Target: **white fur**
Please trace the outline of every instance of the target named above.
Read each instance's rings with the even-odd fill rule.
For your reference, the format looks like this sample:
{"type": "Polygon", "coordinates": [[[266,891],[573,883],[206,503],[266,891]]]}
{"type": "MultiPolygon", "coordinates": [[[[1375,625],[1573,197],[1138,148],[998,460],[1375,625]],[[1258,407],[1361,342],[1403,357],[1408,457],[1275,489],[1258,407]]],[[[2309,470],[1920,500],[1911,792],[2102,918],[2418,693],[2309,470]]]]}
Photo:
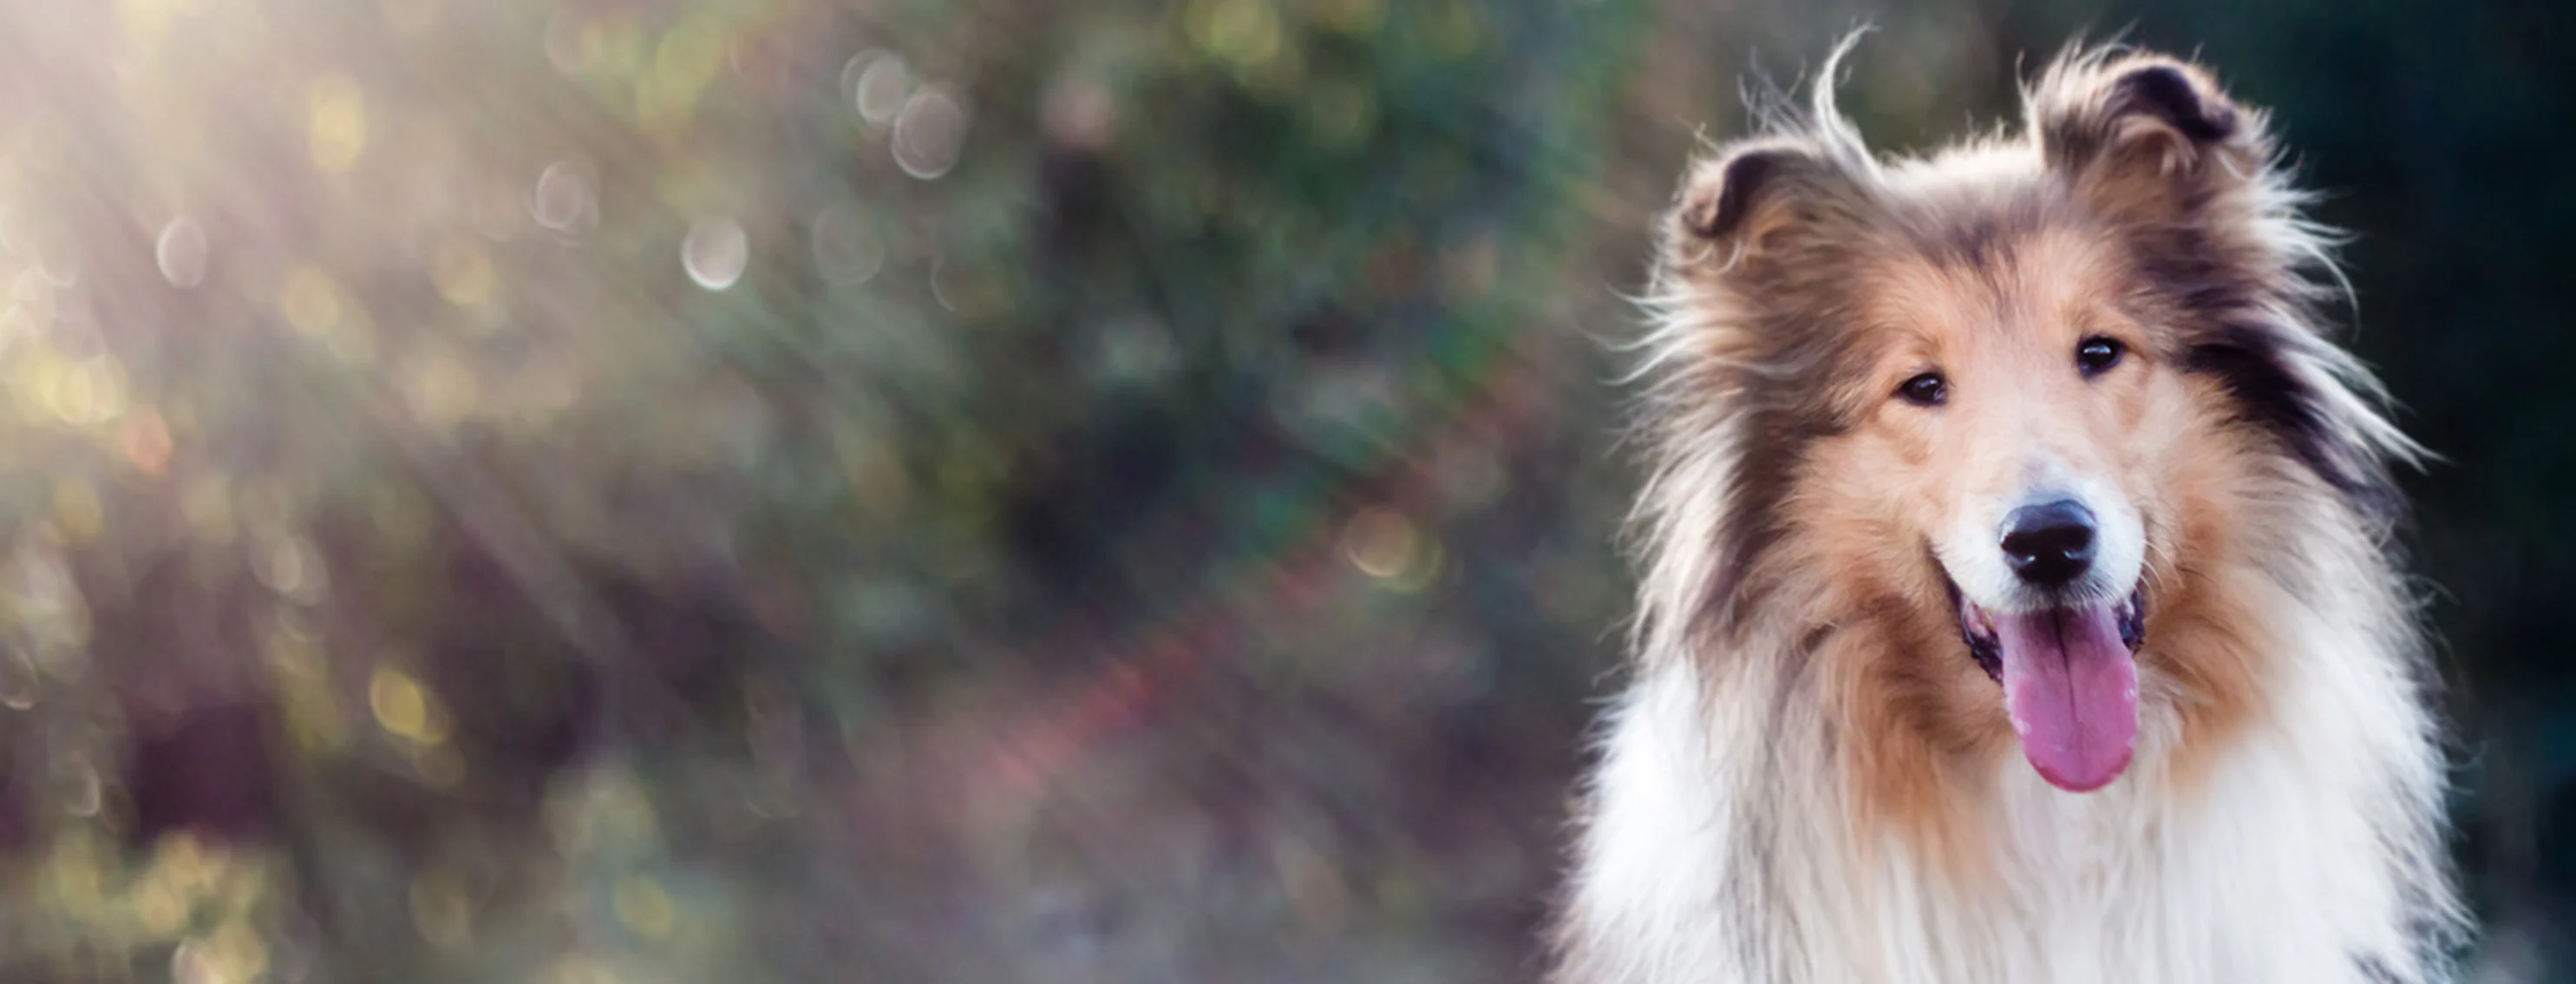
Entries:
{"type": "MultiPolygon", "coordinates": [[[[1733,651],[1713,651],[1699,619],[1719,563],[1714,546],[1746,434],[1725,382],[1736,311],[1724,293],[1700,291],[1668,268],[1646,301],[1655,328],[1642,344],[1654,465],[1635,517],[1645,548],[1634,679],[1607,719],[1557,939],[1561,984],[1803,984],[1809,982],[2085,984],[2417,984],[2448,979],[2463,920],[2448,883],[2440,825],[2443,755],[2413,669],[2422,645],[2409,597],[2366,523],[2293,463],[2256,479],[2237,518],[2267,568],[2240,580],[2260,624],[2232,627],[2268,648],[2254,718],[2196,783],[2168,781],[2176,685],[2142,668],[2142,723],[2134,764],[2108,788],[2079,795],[2049,787],[2019,755],[1999,756],[1975,826],[1992,880],[1967,880],[1854,809],[1820,686],[1797,643],[1817,627],[1795,604],[1830,593],[1806,571],[1770,594],[1786,601],[1742,613],[1733,651]]],[[[2304,332],[2281,355],[2324,396],[2324,412],[2371,457],[2405,461],[2421,452],[2374,409],[2383,394],[2349,354],[2304,332]]],[[[2323,265],[2326,238],[2296,214],[2302,196],[2269,173],[2245,191],[2245,214],[2285,268],[2323,265]]],[[[2123,583],[2154,576],[2135,514],[2105,490],[2082,489],[2109,526],[2103,568],[2123,583]]],[[[1922,164],[1881,172],[1833,110],[1827,84],[1804,128],[1865,180],[1906,181],[1922,164]]],[[[1942,559],[1973,599],[2012,603],[2000,563],[1943,545],[1942,559]]],[[[1964,167],[2034,167],[2025,149],[1957,157],[1964,167]]],[[[1964,543],[1989,542],[1990,526],[1954,534],[1964,543]]]]}
{"type": "Polygon", "coordinates": [[[2146,535],[2137,509],[2118,490],[2098,476],[2076,474],[2060,462],[2042,461],[2030,464],[2026,494],[1994,501],[1964,515],[1937,542],[1936,552],[1946,573],[1969,600],[1996,614],[2026,612],[2075,599],[2093,603],[2116,603],[2137,589],[2146,561],[2146,535]],[[2086,578],[2053,597],[2027,587],[2007,566],[2003,553],[1995,548],[2011,510],[2026,503],[2062,497],[2072,498],[2092,512],[2098,524],[2096,554],[2086,578]]]}
{"type": "Polygon", "coordinates": [[[2399,665],[2385,658],[2387,619],[2352,609],[2362,591],[2310,605],[2281,590],[2265,607],[2282,614],[2271,634],[2289,655],[2271,689],[2273,713],[2228,753],[2197,797],[2167,798],[2159,750],[2173,736],[2170,712],[2148,719],[2137,766],[2104,791],[2073,795],[2048,786],[2016,755],[1997,762],[1998,790],[1983,821],[2001,873],[2000,886],[1955,884],[1896,838],[1855,827],[1809,711],[1767,714],[1781,681],[1773,660],[1737,663],[1748,671],[1710,680],[1693,659],[1654,659],[1612,715],[1569,906],[1567,981],[1597,984],[1844,981],[2153,984],[2427,981],[2448,973],[2409,920],[2449,920],[2430,814],[2440,766],[2432,729],[2399,665]],[[2365,976],[2362,958],[2375,959],[2386,977],[2365,976]]]}

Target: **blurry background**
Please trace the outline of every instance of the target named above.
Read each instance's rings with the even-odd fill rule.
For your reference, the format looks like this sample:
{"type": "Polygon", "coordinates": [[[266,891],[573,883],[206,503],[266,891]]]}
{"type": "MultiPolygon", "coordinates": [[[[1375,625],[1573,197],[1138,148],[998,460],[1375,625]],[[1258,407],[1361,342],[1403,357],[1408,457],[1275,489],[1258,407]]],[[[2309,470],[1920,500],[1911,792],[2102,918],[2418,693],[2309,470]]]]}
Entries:
{"type": "Polygon", "coordinates": [[[2276,120],[2354,243],[2358,339],[2447,463],[2409,481],[2462,742],[2459,853],[2487,927],[2480,981],[2576,981],[2576,604],[2576,436],[2566,296],[2576,184],[2565,180],[2576,18],[2565,5],[2186,0],[2138,10],[2042,0],[1888,7],[1789,0],[1184,0],[764,0],[698,5],[642,0],[8,0],[0,15],[0,980],[19,981],[1094,981],[1528,981],[1582,731],[1612,680],[1630,576],[1612,541],[1631,486],[1607,341],[1628,331],[1648,235],[1696,133],[1737,133],[1744,72],[1796,77],[1858,19],[1873,20],[1844,101],[1882,148],[1922,148],[2015,112],[2014,78],[2083,28],[2199,53],[2276,120]]]}

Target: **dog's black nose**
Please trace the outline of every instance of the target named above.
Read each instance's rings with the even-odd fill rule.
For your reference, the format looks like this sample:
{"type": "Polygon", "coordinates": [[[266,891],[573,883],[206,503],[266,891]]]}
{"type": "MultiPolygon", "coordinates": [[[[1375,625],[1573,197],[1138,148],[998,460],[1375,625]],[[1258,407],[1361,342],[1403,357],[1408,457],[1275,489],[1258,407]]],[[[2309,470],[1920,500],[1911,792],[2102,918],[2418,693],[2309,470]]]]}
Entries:
{"type": "Polygon", "coordinates": [[[2013,571],[2026,583],[2043,588],[2059,588],[2085,575],[2093,559],[2096,541],[2094,516],[2080,502],[2067,499],[2016,508],[2008,515],[2000,545],[2013,571]]]}

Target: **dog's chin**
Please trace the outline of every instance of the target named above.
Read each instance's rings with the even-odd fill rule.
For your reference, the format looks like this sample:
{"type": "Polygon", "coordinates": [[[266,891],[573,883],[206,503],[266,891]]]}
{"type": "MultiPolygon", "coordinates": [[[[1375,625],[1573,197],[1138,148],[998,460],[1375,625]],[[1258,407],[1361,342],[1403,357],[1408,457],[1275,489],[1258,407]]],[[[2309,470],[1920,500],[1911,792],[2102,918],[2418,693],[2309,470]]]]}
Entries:
{"type": "Polygon", "coordinates": [[[2002,686],[2006,712],[2028,761],[2046,781],[2069,792],[2090,792],[2115,781],[2130,763],[2138,728],[2138,679],[2134,656],[2145,640],[2145,609],[2142,589],[2108,601],[2073,598],[2020,612],[1996,613],[1960,592],[1952,583],[1960,630],[1971,657],[2002,686]]]}

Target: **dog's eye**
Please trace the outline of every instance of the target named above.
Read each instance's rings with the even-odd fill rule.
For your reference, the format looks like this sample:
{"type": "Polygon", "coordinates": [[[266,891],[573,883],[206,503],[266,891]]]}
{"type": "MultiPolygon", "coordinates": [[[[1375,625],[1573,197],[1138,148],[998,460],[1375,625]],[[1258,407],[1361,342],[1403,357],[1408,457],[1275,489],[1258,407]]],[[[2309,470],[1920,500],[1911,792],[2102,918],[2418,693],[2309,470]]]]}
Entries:
{"type": "Polygon", "coordinates": [[[1939,406],[1945,403],[1948,389],[1946,380],[1939,372],[1925,372],[1909,378],[1897,388],[1896,396],[1909,403],[1925,407],[1939,406]]]}
{"type": "Polygon", "coordinates": [[[2080,343],[2076,353],[2076,359],[2080,372],[2087,377],[2096,376],[2116,366],[2124,355],[2125,348],[2118,340],[2097,336],[2086,339],[2080,343]]]}

